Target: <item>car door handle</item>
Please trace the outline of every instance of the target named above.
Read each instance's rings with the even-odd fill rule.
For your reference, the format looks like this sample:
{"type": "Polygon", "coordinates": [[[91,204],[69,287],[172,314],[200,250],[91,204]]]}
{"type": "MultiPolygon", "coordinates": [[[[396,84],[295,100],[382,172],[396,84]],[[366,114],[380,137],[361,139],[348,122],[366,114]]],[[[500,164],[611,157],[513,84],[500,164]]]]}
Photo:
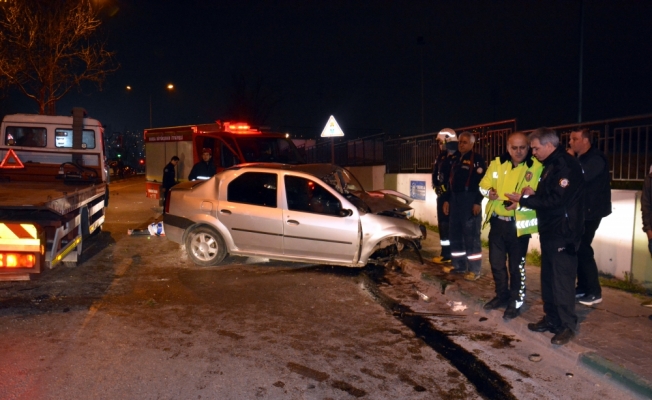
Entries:
{"type": "Polygon", "coordinates": [[[289,219],[291,220],[287,220],[287,223],[293,225],[299,225],[299,222],[295,220],[289,219]]]}
{"type": "Polygon", "coordinates": [[[233,213],[229,210],[227,209],[223,209],[219,211],[221,212],[220,213],[224,214],[228,214],[229,215],[233,213]]]}

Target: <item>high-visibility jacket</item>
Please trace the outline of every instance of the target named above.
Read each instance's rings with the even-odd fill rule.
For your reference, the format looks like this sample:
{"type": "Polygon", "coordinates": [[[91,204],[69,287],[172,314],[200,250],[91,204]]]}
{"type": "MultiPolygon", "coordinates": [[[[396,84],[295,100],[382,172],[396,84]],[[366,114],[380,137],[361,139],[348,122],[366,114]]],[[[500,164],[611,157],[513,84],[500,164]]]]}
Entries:
{"type": "Polygon", "coordinates": [[[483,224],[483,229],[493,215],[508,217],[515,217],[517,232],[517,236],[539,232],[536,211],[519,205],[516,210],[506,210],[504,203],[507,199],[503,194],[516,192],[520,193],[523,188],[530,186],[533,190],[537,188],[543,165],[535,158],[530,155],[525,160],[515,167],[513,167],[510,154],[506,153],[491,162],[485,175],[480,183],[480,191],[484,197],[488,197],[491,188],[495,189],[499,199],[495,200],[489,200],[485,210],[485,220],[483,224]]]}

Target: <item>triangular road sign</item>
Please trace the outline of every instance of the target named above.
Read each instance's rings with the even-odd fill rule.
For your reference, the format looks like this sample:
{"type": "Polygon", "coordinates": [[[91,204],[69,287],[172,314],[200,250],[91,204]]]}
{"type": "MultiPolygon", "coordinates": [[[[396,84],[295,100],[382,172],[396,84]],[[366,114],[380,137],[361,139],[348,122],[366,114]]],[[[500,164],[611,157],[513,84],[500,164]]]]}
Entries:
{"type": "Polygon", "coordinates": [[[344,136],[344,133],[333,116],[331,115],[324,129],[321,134],[321,137],[340,137],[344,136]]]}
{"type": "Polygon", "coordinates": [[[4,158],[0,164],[0,168],[24,168],[23,164],[17,156],[13,149],[9,149],[7,153],[4,158]],[[14,161],[10,163],[9,160],[11,159],[15,160],[14,161]]]}

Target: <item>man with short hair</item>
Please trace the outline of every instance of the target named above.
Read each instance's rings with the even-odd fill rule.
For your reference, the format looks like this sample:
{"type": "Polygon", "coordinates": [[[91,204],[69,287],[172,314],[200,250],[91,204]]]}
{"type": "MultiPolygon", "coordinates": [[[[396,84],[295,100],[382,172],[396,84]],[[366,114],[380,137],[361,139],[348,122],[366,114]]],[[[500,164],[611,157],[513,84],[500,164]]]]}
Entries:
{"type": "Polygon", "coordinates": [[[450,228],[452,266],[443,267],[443,272],[464,273],[464,280],[475,281],[481,276],[482,250],[480,236],[481,222],[481,205],[483,197],[479,190],[479,183],[484,175],[486,168],[485,161],[481,155],[473,151],[475,137],[471,132],[465,131],[458,136],[458,149],[453,158],[449,180],[451,189],[443,196],[444,201],[443,210],[446,215],[450,215],[450,228]]]}
{"type": "Polygon", "coordinates": [[[582,236],[577,255],[578,262],[576,296],[581,304],[589,306],[602,302],[601,289],[598,274],[598,268],[594,256],[594,251],[591,245],[602,218],[611,214],[611,196],[609,164],[605,155],[592,144],[589,130],[585,128],[571,132],[569,142],[569,153],[577,158],[581,166],[585,182],[585,215],[584,232],[582,236]]]}
{"type": "Polygon", "coordinates": [[[511,202],[518,202],[520,206],[536,210],[542,254],[541,285],[545,316],[539,322],[528,324],[528,329],[537,332],[554,332],[551,344],[564,345],[572,339],[577,325],[577,317],[575,311],[575,282],[577,271],[577,252],[584,226],[584,180],[580,163],[559,145],[559,138],[554,130],[547,128],[538,128],[529,135],[530,146],[534,155],[544,166],[536,191],[527,187],[520,192],[504,193],[511,202]]]}
{"type": "Polygon", "coordinates": [[[176,172],[175,168],[179,161],[179,157],[175,155],[171,159],[169,163],[165,167],[163,173],[162,185],[161,186],[163,196],[162,198],[164,207],[169,190],[175,185],[177,185],[176,172]]]}
{"type": "Polygon", "coordinates": [[[193,181],[198,179],[201,180],[205,180],[209,179],[216,174],[216,168],[212,161],[212,152],[210,148],[204,148],[202,151],[202,159],[193,166],[189,175],[188,180],[193,181]]]}
{"type": "Polygon", "coordinates": [[[525,300],[525,259],[531,235],[539,230],[535,210],[515,206],[503,193],[514,191],[520,193],[526,186],[536,190],[543,165],[529,153],[527,136],[521,132],[514,132],[507,138],[507,152],[493,160],[480,183],[480,192],[489,199],[485,209],[485,221],[483,227],[490,223],[489,242],[489,259],[494,280],[496,296],[484,305],[484,309],[491,310],[506,307],[503,318],[507,320],[516,318],[525,300]]]}

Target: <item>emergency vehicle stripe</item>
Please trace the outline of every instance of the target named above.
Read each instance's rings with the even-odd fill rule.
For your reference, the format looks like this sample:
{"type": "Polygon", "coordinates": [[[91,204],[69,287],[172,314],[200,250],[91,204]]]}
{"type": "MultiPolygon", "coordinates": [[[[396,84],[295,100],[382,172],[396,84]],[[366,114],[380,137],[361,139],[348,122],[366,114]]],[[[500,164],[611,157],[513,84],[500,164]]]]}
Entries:
{"type": "Polygon", "coordinates": [[[36,239],[37,235],[36,226],[29,224],[16,224],[0,223],[0,239],[36,239]]]}

